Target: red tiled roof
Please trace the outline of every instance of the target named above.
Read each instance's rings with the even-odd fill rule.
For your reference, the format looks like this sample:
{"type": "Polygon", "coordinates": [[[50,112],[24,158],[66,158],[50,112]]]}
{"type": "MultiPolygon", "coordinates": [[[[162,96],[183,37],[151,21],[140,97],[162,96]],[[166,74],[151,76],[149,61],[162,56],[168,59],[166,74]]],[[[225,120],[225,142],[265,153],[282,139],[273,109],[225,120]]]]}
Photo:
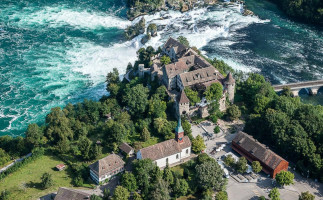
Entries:
{"type": "Polygon", "coordinates": [[[233,142],[239,146],[241,148],[248,152],[255,157],[264,163],[269,167],[274,170],[284,159],[272,151],[267,147],[256,140],[251,136],[245,133],[240,131],[233,140],[233,142]]]}
{"type": "Polygon", "coordinates": [[[65,165],[63,164],[60,164],[56,165],[57,170],[58,169],[61,169],[65,167],[65,165]]]}

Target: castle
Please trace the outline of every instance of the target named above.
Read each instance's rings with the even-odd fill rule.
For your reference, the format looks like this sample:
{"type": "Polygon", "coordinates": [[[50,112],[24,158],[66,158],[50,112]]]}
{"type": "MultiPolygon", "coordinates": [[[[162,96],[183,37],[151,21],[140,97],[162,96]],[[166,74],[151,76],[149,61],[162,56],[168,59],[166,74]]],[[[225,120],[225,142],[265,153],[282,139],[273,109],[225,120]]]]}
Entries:
{"type": "Polygon", "coordinates": [[[223,87],[223,94],[219,102],[221,112],[226,109],[226,100],[228,99],[231,104],[234,100],[235,80],[230,72],[225,78],[215,67],[214,67],[194,50],[185,46],[176,40],[170,37],[162,47],[162,52],[159,54],[151,58],[153,64],[148,68],[144,68],[144,65],[139,65],[139,76],[144,76],[145,73],[149,73],[152,80],[158,79],[160,83],[165,85],[168,91],[169,96],[174,100],[177,117],[183,115],[199,115],[203,118],[208,116],[208,106],[210,102],[207,102],[204,97],[202,101],[194,106],[190,106],[190,102],[184,91],[184,88],[188,87],[203,91],[213,83],[220,83],[223,87]],[[165,55],[171,59],[171,64],[164,65],[161,63],[160,58],[165,55]]]}

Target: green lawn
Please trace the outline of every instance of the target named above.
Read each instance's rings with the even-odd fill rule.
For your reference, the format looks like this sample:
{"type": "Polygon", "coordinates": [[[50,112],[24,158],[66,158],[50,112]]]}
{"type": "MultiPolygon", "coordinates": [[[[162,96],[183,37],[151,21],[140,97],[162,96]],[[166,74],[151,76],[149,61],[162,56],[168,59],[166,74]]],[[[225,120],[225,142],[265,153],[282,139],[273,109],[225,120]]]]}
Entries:
{"type": "Polygon", "coordinates": [[[36,199],[49,193],[57,191],[59,187],[72,187],[71,182],[72,180],[69,176],[66,170],[62,171],[56,171],[54,167],[58,164],[63,163],[58,157],[51,155],[44,155],[35,161],[24,166],[17,171],[7,176],[4,180],[0,181],[0,185],[1,191],[6,189],[11,193],[9,199],[13,200],[32,199],[36,199]],[[54,181],[54,185],[46,190],[39,189],[40,178],[44,172],[48,172],[51,174],[54,181]]]}
{"type": "Polygon", "coordinates": [[[198,200],[192,195],[188,195],[190,196],[183,196],[176,199],[178,200],[198,200]]]}

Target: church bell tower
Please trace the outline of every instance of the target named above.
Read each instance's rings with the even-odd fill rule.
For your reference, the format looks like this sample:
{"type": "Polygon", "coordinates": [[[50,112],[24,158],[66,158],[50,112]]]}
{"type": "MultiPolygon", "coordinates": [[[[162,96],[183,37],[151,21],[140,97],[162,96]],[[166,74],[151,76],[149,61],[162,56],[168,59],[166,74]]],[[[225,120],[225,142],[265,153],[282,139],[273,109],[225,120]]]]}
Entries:
{"type": "Polygon", "coordinates": [[[176,141],[179,143],[183,143],[184,141],[183,142],[184,134],[184,129],[182,128],[181,121],[181,117],[179,117],[178,124],[176,128],[175,129],[175,133],[176,141]]]}

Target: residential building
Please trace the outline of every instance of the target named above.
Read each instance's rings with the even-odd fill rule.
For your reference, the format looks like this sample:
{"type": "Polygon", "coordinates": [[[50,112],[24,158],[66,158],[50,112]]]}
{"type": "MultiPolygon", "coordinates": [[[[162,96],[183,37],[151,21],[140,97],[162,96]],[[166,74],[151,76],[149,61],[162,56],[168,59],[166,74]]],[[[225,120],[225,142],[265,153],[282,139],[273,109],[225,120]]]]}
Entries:
{"type": "Polygon", "coordinates": [[[122,143],[119,147],[120,150],[129,156],[132,156],[134,154],[134,150],[130,145],[126,143],[122,143]]]}
{"type": "Polygon", "coordinates": [[[232,143],[232,149],[234,150],[242,156],[244,156],[247,160],[251,162],[255,161],[259,161],[263,168],[262,170],[273,178],[275,178],[276,174],[283,170],[287,171],[289,163],[281,157],[272,151],[266,146],[262,144],[255,139],[251,136],[245,133],[240,131],[233,140],[232,143]]]}
{"type": "Polygon", "coordinates": [[[90,200],[90,194],[77,190],[63,187],[60,187],[54,199],[55,200],[90,200]]]}
{"type": "Polygon", "coordinates": [[[188,136],[184,136],[184,130],[181,125],[181,121],[179,117],[179,119],[178,124],[175,130],[175,135],[176,135],[175,139],[171,139],[139,150],[137,153],[137,159],[151,159],[158,167],[162,168],[166,166],[167,164],[172,165],[172,164],[180,162],[185,158],[189,157],[191,154],[191,142],[188,136]]]}
{"type": "Polygon", "coordinates": [[[101,182],[106,180],[119,173],[124,171],[124,167],[125,163],[119,156],[113,153],[113,154],[108,155],[108,156],[97,161],[89,166],[90,170],[90,175],[93,180],[98,184],[101,182]]]}

